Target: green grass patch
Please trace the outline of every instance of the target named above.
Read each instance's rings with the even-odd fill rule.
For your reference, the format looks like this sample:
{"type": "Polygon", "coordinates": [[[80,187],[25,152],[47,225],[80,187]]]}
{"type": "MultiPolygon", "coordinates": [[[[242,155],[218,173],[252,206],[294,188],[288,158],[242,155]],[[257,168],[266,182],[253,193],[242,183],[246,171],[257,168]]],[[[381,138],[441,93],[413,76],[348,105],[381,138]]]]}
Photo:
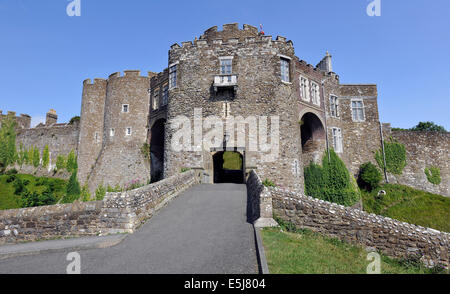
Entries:
{"type": "Polygon", "coordinates": [[[242,159],[239,153],[235,152],[230,152],[226,151],[228,152],[224,152],[223,157],[224,162],[223,164],[223,168],[229,170],[241,170],[242,168],[242,159]]]}
{"type": "Polygon", "coordinates": [[[362,191],[362,195],[364,208],[367,212],[385,216],[402,221],[447,232],[450,232],[450,199],[436,194],[414,189],[410,187],[396,184],[387,184],[371,192],[362,191]],[[376,196],[380,190],[385,190],[387,194],[384,196],[376,196]]]}
{"type": "Polygon", "coordinates": [[[41,194],[47,191],[51,190],[54,197],[55,197],[55,204],[65,195],[65,190],[67,181],[60,179],[41,177],[36,177],[32,175],[20,174],[15,175],[0,175],[0,210],[22,208],[22,197],[20,193],[16,194],[15,193],[17,189],[17,184],[15,185],[18,181],[22,182],[25,189],[31,193],[41,194]]]}
{"type": "MultiPolygon", "coordinates": [[[[366,274],[367,267],[371,261],[367,261],[367,253],[364,248],[343,242],[335,238],[331,238],[306,230],[299,230],[295,232],[281,231],[280,228],[266,228],[261,231],[265,251],[269,268],[270,274],[366,274]]],[[[413,274],[434,273],[433,269],[428,269],[421,264],[410,262],[391,259],[381,254],[381,274],[413,274]]]]}

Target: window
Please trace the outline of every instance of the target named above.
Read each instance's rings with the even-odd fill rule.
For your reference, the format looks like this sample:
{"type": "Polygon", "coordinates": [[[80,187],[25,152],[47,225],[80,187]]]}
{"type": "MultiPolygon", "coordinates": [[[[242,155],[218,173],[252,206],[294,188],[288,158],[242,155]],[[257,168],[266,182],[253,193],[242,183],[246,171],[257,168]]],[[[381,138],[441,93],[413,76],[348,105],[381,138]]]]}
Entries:
{"type": "Polygon", "coordinates": [[[281,77],[282,81],[286,82],[290,82],[290,73],[289,60],[284,58],[281,58],[281,77]]]}
{"type": "Polygon", "coordinates": [[[232,73],[232,58],[221,58],[220,61],[220,74],[225,75],[231,75],[232,73]]]}
{"type": "Polygon", "coordinates": [[[341,129],[337,128],[332,128],[332,140],[333,148],[336,153],[342,153],[343,151],[342,136],[341,129]]]}
{"type": "Polygon", "coordinates": [[[167,84],[163,86],[162,101],[162,105],[164,106],[168,104],[168,86],[167,84]]]}
{"type": "Polygon", "coordinates": [[[352,117],[353,121],[358,122],[364,121],[365,119],[364,107],[363,102],[362,100],[352,100],[351,103],[352,113],[352,117]]]}
{"type": "Polygon", "coordinates": [[[110,137],[114,137],[115,135],[115,130],[116,129],[112,128],[110,130],[110,137]]]}
{"type": "Polygon", "coordinates": [[[304,77],[300,77],[300,94],[302,99],[306,101],[309,101],[310,99],[308,88],[308,80],[304,77]]]}
{"type": "Polygon", "coordinates": [[[154,90],[153,101],[152,108],[153,110],[157,110],[159,107],[159,90],[154,90]]]}
{"type": "Polygon", "coordinates": [[[311,99],[313,104],[320,106],[320,96],[319,85],[317,83],[313,82],[311,82],[311,99]]]}
{"type": "Polygon", "coordinates": [[[98,132],[95,132],[95,142],[98,143],[99,143],[100,140],[98,132]]]}
{"type": "Polygon", "coordinates": [[[129,105],[127,104],[123,104],[122,107],[122,112],[124,113],[128,113],[129,111],[129,105]]]}
{"type": "Polygon", "coordinates": [[[177,86],[177,64],[170,66],[169,71],[169,88],[173,88],[177,86]]]}
{"type": "Polygon", "coordinates": [[[126,136],[131,136],[132,132],[132,128],[131,127],[127,127],[126,130],[126,136]]]}
{"type": "Polygon", "coordinates": [[[330,113],[331,117],[339,117],[339,104],[338,97],[333,95],[331,95],[330,98],[330,113]]]}

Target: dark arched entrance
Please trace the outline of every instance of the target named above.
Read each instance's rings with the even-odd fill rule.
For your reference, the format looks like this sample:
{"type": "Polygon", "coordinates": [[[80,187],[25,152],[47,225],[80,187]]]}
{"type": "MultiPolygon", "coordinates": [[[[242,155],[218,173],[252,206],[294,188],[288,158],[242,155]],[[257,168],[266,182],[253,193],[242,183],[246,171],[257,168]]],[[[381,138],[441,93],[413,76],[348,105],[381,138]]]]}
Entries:
{"type": "Polygon", "coordinates": [[[153,125],[151,129],[150,149],[151,179],[151,183],[156,182],[162,180],[164,176],[164,153],[165,131],[165,125],[166,119],[158,119],[153,125]]]}
{"type": "Polygon", "coordinates": [[[326,148],[326,136],[324,127],[321,121],[317,115],[313,113],[309,112],[302,116],[301,121],[300,131],[301,135],[302,155],[303,163],[307,166],[311,161],[318,162],[321,156],[326,148]]]}
{"type": "Polygon", "coordinates": [[[244,182],[243,158],[242,154],[238,152],[226,151],[216,152],[213,156],[214,176],[214,183],[228,183],[243,184],[244,182]]]}

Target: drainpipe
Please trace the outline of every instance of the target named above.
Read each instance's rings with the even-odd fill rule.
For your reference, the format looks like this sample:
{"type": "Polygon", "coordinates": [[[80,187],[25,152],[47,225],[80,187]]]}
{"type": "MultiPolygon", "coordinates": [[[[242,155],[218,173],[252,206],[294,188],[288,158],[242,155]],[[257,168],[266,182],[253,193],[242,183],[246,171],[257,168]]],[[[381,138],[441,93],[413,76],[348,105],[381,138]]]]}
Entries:
{"type": "Polygon", "coordinates": [[[324,80],[322,80],[321,83],[323,96],[324,98],[324,104],[323,102],[324,108],[325,126],[326,144],[326,148],[328,156],[329,163],[331,161],[329,149],[328,133],[327,120],[326,108],[325,99],[325,93],[324,84],[324,80]]]}
{"type": "Polygon", "coordinates": [[[382,126],[381,122],[379,122],[380,128],[381,141],[382,149],[383,160],[384,166],[384,170],[385,182],[388,183],[389,183],[388,176],[387,178],[386,163],[385,151],[384,144],[384,139],[382,126]]]}

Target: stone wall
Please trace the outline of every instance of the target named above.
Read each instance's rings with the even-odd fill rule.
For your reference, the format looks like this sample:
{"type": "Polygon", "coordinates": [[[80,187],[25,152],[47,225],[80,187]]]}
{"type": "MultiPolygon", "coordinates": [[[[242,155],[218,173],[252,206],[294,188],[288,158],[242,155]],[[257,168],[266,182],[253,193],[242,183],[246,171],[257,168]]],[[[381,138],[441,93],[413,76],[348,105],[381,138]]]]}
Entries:
{"type": "Polygon", "coordinates": [[[428,132],[406,131],[395,131],[389,132],[388,128],[385,138],[387,142],[390,136],[405,145],[407,156],[407,165],[401,175],[393,175],[389,174],[389,178],[390,182],[406,185],[422,190],[450,197],[450,157],[449,153],[450,139],[450,132],[428,132]],[[425,174],[424,169],[432,166],[439,168],[442,181],[439,185],[435,185],[429,182],[425,174]]]}
{"type": "Polygon", "coordinates": [[[339,205],[277,188],[269,188],[272,199],[274,214],[284,220],[293,223],[299,228],[306,228],[329,236],[338,238],[344,241],[369,247],[373,247],[389,256],[399,258],[406,257],[410,255],[420,255],[423,262],[429,266],[440,264],[448,268],[449,264],[450,234],[443,232],[406,223],[339,205]]]}
{"type": "Polygon", "coordinates": [[[251,170],[248,177],[247,182],[246,180],[247,190],[248,205],[247,214],[248,222],[253,223],[257,227],[261,227],[276,226],[277,224],[273,219],[272,204],[272,200],[271,195],[266,187],[262,183],[259,177],[255,171],[251,170]]]}
{"type": "Polygon", "coordinates": [[[173,198],[177,196],[186,189],[198,183],[198,174],[192,170],[185,173],[176,175],[157,183],[134,190],[120,193],[107,193],[103,201],[85,202],[9,210],[0,211],[0,244],[42,240],[47,239],[110,234],[126,232],[132,233],[135,229],[173,198]]]}
{"type": "Polygon", "coordinates": [[[18,152],[21,145],[27,150],[33,146],[38,148],[42,157],[42,153],[46,145],[48,145],[50,154],[50,160],[48,168],[46,169],[42,167],[37,168],[27,165],[19,166],[16,164],[15,168],[19,170],[22,173],[34,174],[36,172],[37,176],[62,176],[63,178],[67,177],[67,173],[58,174],[54,174],[54,170],[56,166],[57,155],[62,155],[67,156],[72,151],[77,154],[78,147],[79,123],[77,122],[71,124],[57,124],[52,126],[24,129],[17,131],[16,144],[18,152]]]}

